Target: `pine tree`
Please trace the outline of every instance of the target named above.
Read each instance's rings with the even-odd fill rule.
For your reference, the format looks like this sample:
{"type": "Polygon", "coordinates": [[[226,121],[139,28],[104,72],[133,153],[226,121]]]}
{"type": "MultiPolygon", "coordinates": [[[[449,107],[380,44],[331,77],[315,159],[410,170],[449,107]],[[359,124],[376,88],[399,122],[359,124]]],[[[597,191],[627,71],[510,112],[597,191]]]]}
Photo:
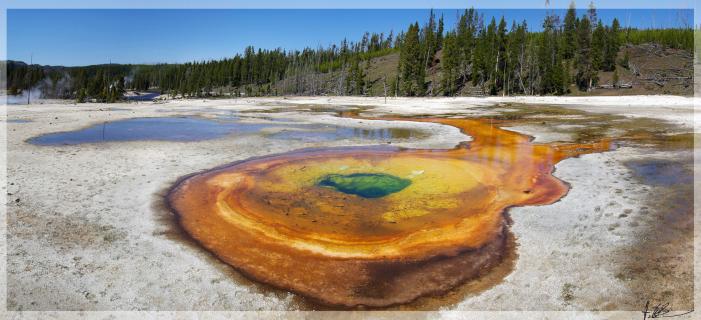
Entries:
{"type": "Polygon", "coordinates": [[[628,50],[627,49],[624,53],[624,57],[622,59],[620,63],[621,66],[627,69],[629,69],[630,59],[628,50]]]}
{"type": "Polygon", "coordinates": [[[419,39],[419,32],[418,21],[410,26],[401,45],[400,59],[401,67],[401,87],[404,94],[410,96],[423,95],[425,91],[424,79],[425,75],[424,64],[422,60],[422,54],[419,39]]]}
{"type": "Polygon", "coordinates": [[[594,27],[593,24],[594,23],[600,19],[597,18],[597,14],[595,6],[593,0],[592,0],[589,5],[588,11],[587,12],[589,21],[592,23],[592,28],[594,27]]]}
{"type": "Polygon", "coordinates": [[[511,31],[508,37],[508,46],[507,79],[511,79],[506,84],[506,94],[510,94],[516,92],[526,92],[527,60],[526,54],[527,42],[527,28],[525,20],[522,24],[517,25],[513,22],[511,31]]]}
{"type": "Polygon", "coordinates": [[[606,31],[601,21],[599,21],[597,25],[592,34],[591,53],[591,57],[592,65],[594,70],[602,70],[604,65],[603,64],[603,58],[605,48],[606,36],[606,31]]]}
{"type": "Polygon", "coordinates": [[[421,30],[420,43],[422,50],[424,62],[424,67],[429,67],[437,50],[436,41],[436,31],[435,14],[431,8],[428,24],[421,30]]]}
{"type": "Polygon", "coordinates": [[[79,89],[76,97],[76,101],[79,103],[83,103],[86,101],[87,97],[86,89],[82,88],[80,89],[79,89]]]}
{"type": "Polygon", "coordinates": [[[490,94],[496,94],[497,90],[497,83],[496,85],[498,70],[498,54],[499,50],[498,46],[497,29],[496,19],[493,16],[487,28],[486,35],[485,34],[486,40],[484,44],[484,54],[483,58],[485,62],[482,66],[485,77],[490,94]]]}
{"type": "Polygon", "coordinates": [[[437,45],[436,46],[436,50],[439,50],[443,48],[443,43],[444,35],[443,37],[444,29],[444,19],[442,14],[439,19],[436,40],[437,45]]]}
{"type": "Polygon", "coordinates": [[[466,79],[471,72],[470,68],[472,67],[474,41],[476,20],[475,17],[475,10],[473,8],[466,10],[461,16],[456,31],[456,44],[461,51],[460,54],[460,63],[461,76],[466,79]]]}
{"type": "Polygon", "coordinates": [[[589,19],[584,15],[579,21],[577,30],[579,51],[576,57],[577,63],[577,68],[576,81],[580,90],[587,91],[592,87],[595,77],[596,72],[592,63],[592,44],[591,25],[589,19]]]}
{"type": "Polygon", "coordinates": [[[349,79],[353,82],[350,90],[352,95],[363,95],[365,92],[365,75],[361,66],[360,68],[360,59],[356,56],[353,60],[351,66],[349,79]]]}
{"type": "Polygon", "coordinates": [[[619,39],[620,25],[617,19],[614,19],[610,28],[606,28],[604,52],[604,56],[602,64],[602,69],[605,71],[612,71],[615,67],[617,54],[618,54],[620,45],[619,44],[619,39]]]}
{"type": "Polygon", "coordinates": [[[480,25],[478,33],[474,41],[474,46],[472,54],[471,68],[472,82],[473,86],[482,85],[486,81],[485,66],[487,63],[485,60],[488,53],[487,50],[488,44],[487,40],[486,31],[484,27],[480,25]]]}
{"type": "Polygon", "coordinates": [[[362,74],[361,73],[363,80],[363,90],[364,94],[371,95],[372,95],[370,83],[366,78],[370,75],[369,74],[371,67],[371,59],[369,58],[365,60],[365,65],[364,70],[361,70],[362,74]]]}
{"type": "Polygon", "coordinates": [[[563,59],[572,59],[577,51],[577,36],[576,31],[577,27],[575,3],[571,2],[566,14],[564,21],[563,34],[563,59]]]}
{"type": "Polygon", "coordinates": [[[389,95],[395,95],[395,97],[398,90],[397,86],[397,82],[396,79],[392,79],[390,82],[389,91],[389,95]]]}
{"type": "Polygon", "coordinates": [[[444,40],[442,63],[443,92],[447,96],[454,95],[456,89],[455,85],[456,75],[460,57],[460,52],[457,43],[457,37],[455,33],[449,31],[444,40]]]}
{"type": "Polygon", "coordinates": [[[507,81],[505,72],[507,65],[507,52],[507,25],[505,21],[503,15],[497,28],[495,42],[496,58],[494,80],[494,93],[498,92],[504,88],[507,81]]]}
{"type": "Polygon", "coordinates": [[[539,74],[541,78],[540,89],[541,94],[563,94],[565,91],[565,81],[566,79],[565,72],[558,41],[559,34],[556,25],[557,25],[558,17],[554,15],[547,15],[543,25],[543,31],[541,35],[538,57],[539,61],[539,74]]]}

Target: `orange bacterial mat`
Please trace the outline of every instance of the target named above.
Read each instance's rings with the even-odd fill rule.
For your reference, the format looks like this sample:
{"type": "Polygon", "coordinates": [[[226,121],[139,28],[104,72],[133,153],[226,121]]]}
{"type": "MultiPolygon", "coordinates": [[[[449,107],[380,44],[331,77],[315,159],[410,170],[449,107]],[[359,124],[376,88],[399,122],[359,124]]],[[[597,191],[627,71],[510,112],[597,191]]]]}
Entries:
{"type": "Polygon", "coordinates": [[[169,193],[168,200],[184,230],[202,246],[225,262],[253,279],[294,292],[327,305],[349,307],[361,306],[380,307],[409,302],[421,296],[440,294],[480,274],[500,261],[505,247],[505,209],[514,206],[551,204],[566,194],[569,186],[552,176],[553,165],[566,158],[582,154],[610,150],[609,140],[591,144],[536,144],[527,136],[498,128],[487,120],[428,118],[397,118],[392,120],[430,122],[453,126],[473,137],[473,141],[449,150],[433,149],[406,149],[391,147],[358,147],[303,150],[242,161],[184,178],[169,193]]]}

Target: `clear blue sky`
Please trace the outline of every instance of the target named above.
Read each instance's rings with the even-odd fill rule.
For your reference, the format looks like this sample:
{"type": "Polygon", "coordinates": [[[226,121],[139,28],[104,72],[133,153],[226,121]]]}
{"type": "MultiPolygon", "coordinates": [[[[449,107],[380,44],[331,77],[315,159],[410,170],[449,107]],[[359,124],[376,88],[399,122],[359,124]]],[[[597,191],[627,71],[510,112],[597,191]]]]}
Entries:
{"type": "MultiPolygon", "coordinates": [[[[31,53],[34,57],[34,62],[45,65],[85,65],[106,63],[110,58],[113,63],[137,63],[180,62],[228,57],[240,52],[248,45],[264,48],[300,49],[307,46],[327,45],[340,42],[344,37],[354,41],[360,39],[364,31],[389,33],[389,30],[400,31],[413,21],[426,22],[429,9],[364,9],[342,10],[289,9],[267,10],[254,9],[202,10],[189,9],[175,10],[153,9],[102,10],[97,9],[11,9],[7,11],[7,58],[13,60],[28,61],[31,53]]],[[[693,11],[689,9],[599,9],[599,17],[607,23],[617,16],[622,24],[640,28],[693,26],[693,11]]],[[[532,31],[540,28],[545,13],[544,9],[479,9],[487,21],[493,16],[504,16],[509,21],[526,19],[532,31]]],[[[446,27],[454,26],[457,9],[440,9],[436,13],[445,15],[446,27]]],[[[564,15],[564,9],[556,9],[559,14],[564,15]]]]}

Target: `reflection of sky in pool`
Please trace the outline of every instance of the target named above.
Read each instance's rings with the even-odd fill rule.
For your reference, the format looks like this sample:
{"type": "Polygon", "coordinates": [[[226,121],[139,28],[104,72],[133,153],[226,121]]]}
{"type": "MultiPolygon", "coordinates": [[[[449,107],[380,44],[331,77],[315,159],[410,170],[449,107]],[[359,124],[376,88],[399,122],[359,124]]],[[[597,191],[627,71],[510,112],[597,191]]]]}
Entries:
{"type": "Polygon", "coordinates": [[[645,183],[651,185],[671,186],[677,184],[689,183],[693,182],[693,174],[690,174],[683,164],[677,162],[651,159],[653,160],[637,161],[629,162],[627,167],[631,168],[634,175],[640,178],[645,183]]]}
{"type": "Polygon", "coordinates": [[[236,132],[245,133],[258,131],[263,126],[258,124],[244,124],[232,122],[220,122],[197,118],[177,117],[158,117],[154,118],[137,118],[108,122],[73,131],[53,133],[31,138],[30,143],[41,145],[57,145],[119,141],[154,140],[179,141],[194,141],[218,138],[236,132]]]}
{"type": "Polygon", "coordinates": [[[236,117],[224,120],[220,118],[215,120],[193,117],[154,117],[152,118],[135,118],[108,122],[73,131],[52,133],[43,135],[30,139],[30,143],[40,145],[71,145],[85,143],[91,143],[121,141],[155,140],[160,141],[196,141],[220,138],[230,134],[245,134],[258,133],[267,128],[280,128],[281,130],[268,134],[268,138],[279,139],[287,139],[307,141],[324,141],[354,138],[382,141],[394,138],[404,139],[417,136],[419,132],[401,128],[365,129],[314,124],[294,123],[282,123],[275,121],[271,121],[259,123],[242,122],[236,117]]]}

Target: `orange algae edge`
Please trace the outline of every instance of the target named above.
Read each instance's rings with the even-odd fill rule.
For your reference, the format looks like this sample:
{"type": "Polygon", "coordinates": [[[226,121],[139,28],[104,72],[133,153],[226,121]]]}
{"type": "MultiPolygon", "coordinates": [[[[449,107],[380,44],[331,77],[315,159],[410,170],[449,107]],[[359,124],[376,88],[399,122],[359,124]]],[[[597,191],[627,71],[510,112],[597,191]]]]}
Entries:
{"type": "Polygon", "coordinates": [[[588,153],[610,150],[613,145],[607,140],[591,144],[534,144],[528,136],[495,127],[487,121],[471,119],[402,118],[396,120],[440,123],[456,127],[473,137],[473,141],[450,150],[424,149],[405,149],[386,147],[337,148],[304,150],[243,161],[184,178],[169,193],[168,200],[184,230],[205,248],[227,263],[253,279],[300,294],[323,304],[346,307],[366,306],[380,307],[410,302],[421,296],[441,294],[480,274],[501,260],[506,246],[506,226],[505,209],[514,206],[551,204],[567,194],[568,186],[551,174],[556,163],[566,158],[588,153]],[[329,177],[342,178],[378,176],[388,181],[410,181],[385,196],[368,198],[336,189],[319,182],[329,177]]]}

